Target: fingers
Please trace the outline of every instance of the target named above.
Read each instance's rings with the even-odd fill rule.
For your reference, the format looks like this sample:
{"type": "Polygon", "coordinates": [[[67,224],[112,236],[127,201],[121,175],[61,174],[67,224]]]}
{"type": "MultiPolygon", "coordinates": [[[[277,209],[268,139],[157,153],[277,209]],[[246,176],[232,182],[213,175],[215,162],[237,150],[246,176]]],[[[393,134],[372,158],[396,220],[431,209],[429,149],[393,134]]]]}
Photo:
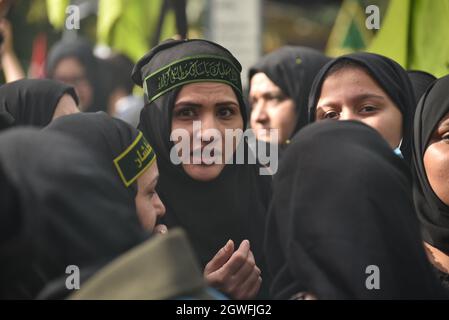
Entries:
{"type": "Polygon", "coordinates": [[[248,240],[243,240],[238,249],[232,256],[229,260],[223,267],[229,275],[233,275],[237,273],[240,268],[246,263],[250,253],[250,244],[248,240]]]}
{"type": "Polygon", "coordinates": [[[250,251],[247,259],[240,269],[234,275],[234,281],[237,285],[241,285],[252,273],[257,273],[255,274],[260,275],[261,271],[260,270],[257,266],[252,251],[250,251]]]}
{"type": "MultiPolygon", "coordinates": [[[[218,270],[223,267],[224,264],[230,259],[234,252],[234,242],[231,240],[229,240],[224,247],[223,246],[206,266],[204,271],[204,275],[206,276],[218,270]]],[[[214,283],[220,279],[208,279],[210,280],[214,280],[214,283]]]]}
{"type": "Polygon", "coordinates": [[[168,231],[168,229],[166,225],[162,224],[157,224],[159,225],[156,225],[153,231],[153,233],[158,234],[166,234],[168,231]]]}
{"type": "Polygon", "coordinates": [[[236,295],[236,299],[244,300],[245,299],[252,299],[256,296],[260,289],[262,282],[262,278],[261,276],[256,274],[257,273],[252,273],[250,277],[243,283],[240,289],[240,293],[236,295]]]}
{"type": "Polygon", "coordinates": [[[242,284],[240,288],[241,292],[241,296],[236,298],[241,299],[251,299],[255,297],[259,291],[262,283],[261,271],[256,264],[255,261],[253,253],[251,251],[251,259],[252,257],[251,263],[253,263],[254,267],[251,273],[246,278],[242,284]]]}
{"type": "Polygon", "coordinates": [[[253,253],[250,251],[246,261],[238,271],[227,282],[224,287],[224,291],[235,299],[249,299],[253,298],[259,291],[262,279],[260,278],[261,273],[260,269],[256,265],[253,253]]]}
{"type": "Polygon", "coordinates": [[[236,299],[250,299],[256,296],[260,288],[262,280],[260,270],[257,266],[253,254],[250,249],[250,244],[248,240],[243,240],[237,251],[234,252],[234,245],[232,241],[228,241],[228,245],[232,244],[232,251],[228,251],[227,245],[221,249],[216,255],[208,264],[205,269],[204,275],[207,283],[236,299]]]}

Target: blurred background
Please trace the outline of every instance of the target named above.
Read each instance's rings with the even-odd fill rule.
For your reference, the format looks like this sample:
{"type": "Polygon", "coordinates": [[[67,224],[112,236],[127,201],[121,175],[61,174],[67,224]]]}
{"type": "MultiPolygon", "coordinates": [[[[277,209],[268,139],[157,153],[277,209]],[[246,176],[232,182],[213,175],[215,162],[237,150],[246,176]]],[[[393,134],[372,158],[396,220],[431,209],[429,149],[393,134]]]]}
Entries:
{"type": "Polygon", "coordinates": [[[242,63],[245,71],[262,55],[284,45],[299,45],[313,47],[333,56],[359,50],[369,50],[390,56],[407,68],[424,70],[439,76],[448,73],[449,67],[449,0],[229,0],[8,0],[0,0],[1,16],[11,23],[14,50],[19,61],[28,77],[45,77],[46,56],[54,43],[62,39],[75,39],[80,36],[87,37],[95,46],[95,54],[101,58],[107,58],[113,51],[123,54],[135,62],[156,44],[169,37],[210,39],[227,47],[242,63]],[[365,11],[370,4],[378,7],[380,18],[380,30],[366,28],[366,20],[371,15],[365,11]],[[72,20],[79,18],[79,25],[72,20]]]}

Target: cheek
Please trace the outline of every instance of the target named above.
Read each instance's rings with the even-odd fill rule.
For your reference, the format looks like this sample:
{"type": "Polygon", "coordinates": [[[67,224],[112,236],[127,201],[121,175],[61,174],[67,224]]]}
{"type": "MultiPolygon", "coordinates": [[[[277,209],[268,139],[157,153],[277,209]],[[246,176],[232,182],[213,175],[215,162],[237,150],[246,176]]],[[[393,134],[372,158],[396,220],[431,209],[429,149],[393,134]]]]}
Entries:
{"type": "Polygon", "coordinates": [[[172,134],[175,139],[173,142],[175,144],[179,142],[183,139],[187,139],[192,142],[193,136],[193,123],[191,122],[182,121],[174,119],[173,118],[171,125],[172,134]]]}
{"type": "Polygon", "coordinates": [[[150,199],[148,196],[138,195],[137,195],[135,199],[136,209],[139,219],[143,228],[147,230],[152,231],[156,223],[156,215],[150,199]]]}
{"type": "Polygon", "coordinates": [[[382,136],[389,144],[392,148],[396,148],[399,144],[402,138],[402,114],[398,111],[388,112],[384,110],[380,113],[374,116],[363,119],[362,122],[370,126],[378,131],[382,136]]]}
{"type": "Polygon", "coordinates": [[[250,115],[250,121],[252,125],[252,126],[257,124],[257,113],[254,107],[252,110],[251,108],[250,115]]]}
{"type": "Polygon", "coordinates": [[[220,127],[221,128],[217,128],[224,134],[224,129],[241,129],[243,130],[244,125],[242,116],[240,113],[234,117],[233,118],[232,120],[223,122],[220,127]]]}
{"type": "Polygon", "coordinates": [[[424,165],[426,172],[430,185],[435,193],[441,201],[447,205],[449,205],[449,145],[443,142],[439,142],[433,144],[428,147],[424,155],[424,165]]]}
{"type": "Polygon", "coordinates": [[[77,93],[79,96],[81,104],[83,104],[83,106],[87,106],[87,105],[91,104],[93,93],[92,94],[92,89],[88,83],[87,82],[83,82],[75,87],[75,89],[77,93]]]}
{"type": "Polygon", "coordinates": [[[272,109],[269,115],[271,123],[273,128],[279,129],[281,131],[289,131],[293,130],[296,122],[296,115],[294,103],[288,101],[283,103],[272,109]]]}

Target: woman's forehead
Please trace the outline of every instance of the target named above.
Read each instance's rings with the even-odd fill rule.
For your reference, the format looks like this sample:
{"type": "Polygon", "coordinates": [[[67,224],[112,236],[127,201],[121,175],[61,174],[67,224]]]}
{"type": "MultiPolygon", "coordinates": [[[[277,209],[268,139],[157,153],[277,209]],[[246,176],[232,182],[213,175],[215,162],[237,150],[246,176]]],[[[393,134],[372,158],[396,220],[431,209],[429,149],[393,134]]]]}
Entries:
{"type": "Polygon", "coordinates": [[[238,103],[237,97],[233,89],[228,85],[223,83],[215,82],[198,82],[200,83],[195,83],[184,85],[177,96],[176,103],[188,102],[193,103],[204,103],[212,101],[216,102],[225,101],[238,103]]]}
{"type": "Polygon", "coordinates": [[[250,94],[252,93],[261,92],[265,92],[282,91],[266,74],[262,72],[257,72],[251,79],[250,94]]]}
{"type": "Polygon", "coordinates": [[[330,97],[339,95],[350,96],[380,96],[385,98],[389,98],[384,89],[364,70],[357,68],[348,68],[346,69],[342,69],[326,78],[326,79],[323,83],[321,91],[320,98],[324,96],[330,97]]]}

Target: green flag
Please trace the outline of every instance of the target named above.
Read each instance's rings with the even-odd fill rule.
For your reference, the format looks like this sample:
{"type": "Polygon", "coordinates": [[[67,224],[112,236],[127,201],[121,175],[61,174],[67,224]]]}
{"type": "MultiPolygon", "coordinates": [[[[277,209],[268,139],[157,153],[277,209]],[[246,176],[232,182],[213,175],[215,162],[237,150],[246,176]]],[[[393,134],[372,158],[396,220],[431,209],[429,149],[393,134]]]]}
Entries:
{"type": "Polygon", "coordinates": [[[372,31],[367,29],[365,25],[365,21],[366,19],[364,11],[360,1],[356,0],[345,0],[341,7],[332,30],[327,44],[326,53],[330,56],[337,56],[365,49],[369,43],[372,37],[372,31]]]}
{"type": "Polygon", "coordinates": [[[368,51],[378,53],[389,57],[395,60],[405,68],[411,70],[423,70],[440,77],[449,73],[449,0],[398,0],[390,2],[385,18],[380,20],[382,21],[381,27],[368,49],[368,51]]]}
{"type": "Polygon", "coordinates": [[[66,15],[66,9],[70,4],[70,0],[46,0],[47,12],[48,18],[50,23],[55,29],[60,30],[64,27],[66,15]]]}
{"type": "MultiPolygon", "coordinates": [[[[149,51],[151,40],[154,35],[157,26],[162,4],[164,0],[153,0],[149,1],[135,0],[100,0],[98,5],[97,38],[98,42],[106,45],[129,56],[132,60],[136,61],[149,51]]],[[[170,10],[165,18],[161,36],[162,40],[173,36],[176,32],[175,16],[172,10],[170,10]]]]}

